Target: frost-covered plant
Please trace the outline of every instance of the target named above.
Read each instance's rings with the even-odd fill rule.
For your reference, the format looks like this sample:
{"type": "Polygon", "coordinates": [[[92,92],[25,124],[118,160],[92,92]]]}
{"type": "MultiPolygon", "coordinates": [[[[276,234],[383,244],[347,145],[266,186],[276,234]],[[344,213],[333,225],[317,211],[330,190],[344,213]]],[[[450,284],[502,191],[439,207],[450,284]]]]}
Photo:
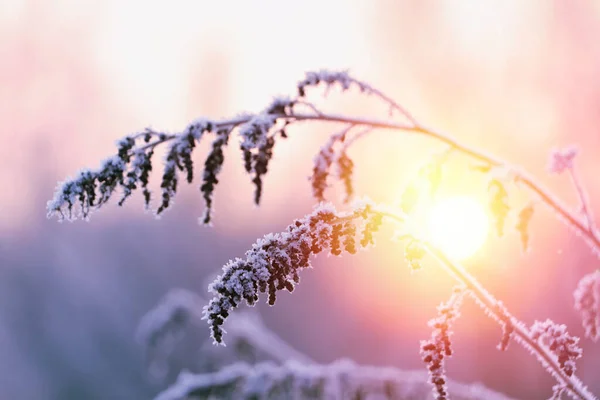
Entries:
{"type": "MultiPolygon", "coordinates": [[[[393,368],[359,366],[348,360],[340,360],[328,365],[307,365],[292,361],[280,365],[270,362],[253,365],[238,363],[229,366],[215,373],[195,374],[183,371],[174,385],[158,395],[154,400],[216,399],[357,399],[422,400],[428,395],[429,389],[424,383],[425,376],[418,371],[403,371],[393,368]]],[[[465,385],[448,380],[449,391],[455,400],[509,400],[507,397],[478,385],[465,385]]]]}
{"type": "MultiPolygon", "coordinates": [[[[330,365],[319,365],[292,347],[266,327],[257,313],[241,311],[231,315],[228,320],[228,345],[225,349],[214,347],[209,339],[201,346],[197,355],[198,363],[194,367],[194,373],[182,369],[176,382],[156,397],[156,399],[171,400],[193,398],[226,398],[253,399],[259,394],[259,398],[270,399],[293,398],[323,398],[326,393],[342,398],[337,392],[357,398],[420,399],[425,398],[429,390],[425,371],[404,371],[392,368],[358,366],[347,360],[340,360],[330,365]]],[[[174,335],[179,339],[183,331],[191,329],[202,317],[202,311],[195,305],[203,301],[197,294],[181,289],[173,289],[156,306],[145,315],[139,324],[137,337],[147,351],[156,357],[156,347],[172,348],[174,335]]],[[[454,399],[488,399],[505,400],[509,399],[478,384],[460,384],[447,378],[446,385],[454,399]]],[[[158,370],[150,368],[150,372],[155,374],[158,370]]],[[[166,360],[150,360],[154,362],[166,362],[166,360]]],[[[164,365],[161,373],[166,372],[164,365]]]]}
{"type": "Polygon", "coordinates": [[[577,310],[582,314],[583,320],[583,325],[587,336],[596,342],[600,337],[600,269],[583,277],[579,283],[578,287],[574,294],[576,304],[575,305],[577,310]]]}
{"type": "Polygon", "coordinates": [[[428,368],[430,373],[430,382],[434,387],[434,396],[441,400],[448,399],[448,390],[446,384],[447,379],[444,374],[444,359],[453,355],[450,338],[451,334],[450,325],[460,314],[459,310],[465,291],[458,286],[455,291],[447,302],[441,304],[438,308],[438,316],[430,321],[429,325],[433,330],[431,339],[421,341],[421,355],[424,362],[428,364],[428,368]]]}
{"type": "Polygon", "coordinates": [[[223,267],[223,274],[210,285],[209,290],[214,296],[204,310],[204,315],[211,327],[211,334],[216,343],[222,343],[223,332],[222,325],[232,310],[244,301],[251,306],[258,301],[260,293],[268,293],[268,304],[275,305],[277,290],[285,290],[292,292],[300,280],[299,271],[311,267],[310,257],[328,249],[330,254],[338,256],[344,251],[354,255],[359,247],[364,247],[374,243],[373,234],[379,227],[383,216],[368,204],[349,214],[338,214],[332,206],[318,206],[312,214],[295,221],[283,233],[267,235],[255,243],[250,250],[246,252],[246,259],[236,258],[223,267]],[[362,237],[357,242],[357,233],[362,237]]]}
{"type": "Polygon", "coordinates": [[[565,325],[558,325],[549,320],[542,322],[536,321],[531,328],[531,335],[532,339],[545,344],[556,356],[561,368],[568,376],[572,376],[576,368],[575,361],[582,356],[582,350],[578,346],[579,338],[570,336],[567,332],[565,325]]]}
{"type": "MultiPolygon", "coordinates": [[[[425,371],[404,371],[392,368],[358,366],[347,360],[340,360],[328,365],[319,365],[295,349],[267,328],[257,313],[242,311],[231,315],[227,322],[228,345],[225,349],[213,347],[211,339],[201,346],[197,356],[199,362],[193,373],[186,370],[180,371],[178,380],[166,390],[157,395],[156,400],[180,400],[190,398],[222,398],[253,399],[257,397],[265,399],[279,399],[283,398],[310,399],[324,398],[326,392],[338,398],[382,398],[408,400],[425,398],[429,390],[425,371]]],[[[204,302],[197,294],[181,289],[175,289],[166,294],[157,306],[144,315],[139,325],[137,337],[146,350],[156,357],[156,347],[171,349],[174,335],[179,339],[182,332],[189,329],[202,318],[202,312],[196,305],[204,302]]],[[[477,384],[466,385],[447,379],[446,386],[454,399],[509,400],[509,398],[477,384]]],[[[164,362],[167,360],[150,360],[154,362],[164,362]]],[[[149,371],[156,373],[156,368],[149,371]]],[[[163,365],[162,372],[166,372],[163,365]]]]}
{"type": "MultiPolygon", "coordinates": [[[[166,294],[159,304],[144,315],[139,323],[136,338],[145,350],[149,366],[149,371],[154,377],[162,380],[168,371],[168,357],[176,344],[186,332],[205,326],[202,320],[202,306],[206,301],[193,292],[182,289],[173,289],[166,294]]],[[[200,347],[197,366],[199,372],[213,372],[231,363],[239,361],[252,362],[263,360],[268,360],[281,363],[292,359],[307,365],[313,362],[310,358],[295,349],[265,326],[259,314],[247,311],[243,311],[231,315],[228,321],[228,337],[230,344],[225,351],[212,345],[212,339],[208,339],[200,347]]]]}
{"type": "MultiPolygon", "coordinates": [[[[156,146],[167,144],[156,215],[161,214],[173,204],[182,171],[188,184],[194,181],[193,150],[206,137],[213,142],[201,175],[200,187],[206,206],[201,222],[208,225],[212,219],[213,195],[224,160],[224,148],[231,143],[231,137],[237,133],[245,169],[254,185],[254,203],[259,204],[263,191],[264,182],[277,140],[287,139],[289,126],[312,121],[331,124],[344,124],[344,128],[329,139],[315,158],[311,180],[313,195],[320,201],[324,200],[331,168],[335,165],[348,199],[356,192],[351,179],[355,166],[347,151],[356,140],[378,130],[416,133],[435,139],[446,146],[446,151],[432,159],[419,173],[429,187],[429,195],[433,196],[443,179],[443,166],[450,156],[462,156],[471,162],[471,169],[486,174],[490,193],[489,205],[498,236],[502,236],[507,228],[507,219],[516,212],[511,202],[511,187],[515,184],[530,190],[534,198],[516,213],[517,222],[514,227],[520,235],[524,249],[529,248],[529,227],[536,203],[546,204],[586,241],[596,255],[600,255],[600,234],[596,228],[586,194],[573,167],[577,149],[556,150],[552,153],[549,171],[557,174],[569,172],[581,202],[579,212],[572,212],[525,171],[463,144],[420,123],[403,107],[382,92],[342,71],[308,72],[297,85],[297,94],[290,98],[276,98],[261,112],[221,120],[197,119],[179,133],[166,133],[148,129],[126,137],[118,142],[117,154],[107,160],[96,170],[84,170],[59,185],[53,199],[48,202],[48,215],[69,220],[79,217],[88,218],[91,211],[107,203],[119,187],[122,193],[119,206],[137,189],[141,189],[146,207],[150,207],[153,196],[148,188],[156,146]],[[320,85],[345,91],[355,89],[384,103],[389,111],[389,119],[364,118],[323,112],[307,99],[308,89],[320,85]]],[[[292,291],[299,282],[301,270],[310,267],[311,257],[324,252],[337,256],[373,246],[375,234],[385,219],[403,227],[412,210],[424,194],[421,185],[410,184],[403,196],[399,210],[365,202],[346,212],[340,212],[330,205],[321,204],[310,214],[293,222],[284,232],[267,235],[246,252],[245,257],[232,260],[223,267],[223,273],[208,287],[213,296],[203,310],[203,317],[208,321],[213,341],[223,344],[224,325],[233,310],[243,303],[253,306],[266,293],[269,304],[274,305],[278,290],[292,291]]],[[[451,355],[450,324],[458,315],[459,300],[466,293],[503,328],[499,348],[504,351],[512,339],[535,355],[558,382],[553,389],[554,399],[565,393],[574,398],[589,399],[594,398],[574,374],[576,361],[582,354],[577,338],[569,336],[565,327],[548,320],[528,328],[514,316],[465,269],[425,239],[418,236],[409,230],[398,236],[405,242],[405,258],[414,270],[420,268],[424,257],[431,256],[459,283],[461,290],[438,310],[440,314],[431,323],[433,330],[431,339],[422,343],[423,360],[427,363],[436,399],[447,399],[444,358],[451,355]]],[[[598,272],[583,278],[575,294],[576,308],[581,312],[587,336],[597,340],[599,320],[598,272]]],[[[147,339],[161,332],[148,323],[147,339]]],[[[175,311],[165,321],[185,315],[175,311]]]]}
{"type": "Polygon", "coordinates": [[[167,294],[156,307],[145,314],[139,324],[136,334],[136,338],[139,343],[143,344],[146,351],[146,356],[149,369],[154,377],[161,379],[168,373],[167,359],[177,342],[181,340],[184,334],[186,326],[197,321],[195,310],[199,308],[203,303],[202,299],[193,293],[182,289],[174,289],[167,294]]]}

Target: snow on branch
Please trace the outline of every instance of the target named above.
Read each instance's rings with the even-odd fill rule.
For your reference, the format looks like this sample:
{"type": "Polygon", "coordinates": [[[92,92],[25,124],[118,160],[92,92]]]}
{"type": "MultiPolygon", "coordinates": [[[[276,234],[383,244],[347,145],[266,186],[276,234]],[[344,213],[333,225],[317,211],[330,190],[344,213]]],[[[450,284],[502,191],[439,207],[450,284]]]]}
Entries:
{"type": "Polygon", "coordinates": [[[548,319],[544,322],[536,321],[531,327],[530,332],[532,339],[545,344],[554,354],[561,368],[567,376],[571,377],[576,369],[575,361],[582,357],[582,349],[578,346],[579,338],[570,336],[566,330],[568,328],[563,324],[556,324],[548,319]]]}
{"type": "MultiPolygon", "coordinates": [[[[150,365],[150,371],[155,377],[163,378],[168,371],[166,360],[176,343],[181,339],[188,328],[200,325],[202,318],[202,306],[207,302],[195,293],[184,289],[172,289],[160,301],[157,306],[146,313],[140,321],[136,334],[137,342],[143,345],[150,365]]],[[[293,360],[307,364],[313,362],[310,358],[298,351],[265,326],[263,321],[257,313],[239,312],[230,316],[228,323],[228,336],[233,345],[228,347],[231,354],[225,354],[221,351],[215,352],[211,342],[201,347],[201,365],[212,369],[214,365],[224,366],[228,359],[235,361],[242,359],[251,354],[253,359],[256,356],[263,356],[267,359],[282,362],[293,360]]]]}
{"type": "Polygon", "coordinates": [[[554,149],[551,154],[550,162],[548,168],[551,173],[558,174],[568,171],[572,182],[577,192],[580,202],[580,212],[584,217],[586,221],[586,228],[590,231],[595,231],[593,215],[589,205],[588,194],[579,180],[578,174],[575,169],[575,158],[579,152],[578,147],[573,145],[562,150],[554,149]]]}
{"type": "MultiPolygon", "coordinates": [[[[373,243],[373,233],[377,231],[384,217],[403,223],[407,216],[365,202],[350,213],[337,213],[332,206],[322,204],[310,214],[296,221],[283,233],[267,235],[246,252],[246,258],[233,260],[223,267],[223,273],[208,288],[214,295],[203,311],[211,330],[211,335],[216,344],[223,344],[223,325],[232,311],[244,301],[251,306],[257,302],[259,294],[269,292],[269,305],[275,304],[277,290],[286,289],[291,292],[299,281],[298,270],[310,267],[310,256],[327,249],[334,255],[341,254],[341,242],[347,252],[353,253],[357,250],[356,233],[362,232],[360,246],[365,247],[373,243]]],[[[426,253],[431,254],[464,288],[439,309],[440,315],[430,323],[434,330],[431,341],[421,342],[422,359],[429,364],[430,378],[439,399],[447,398],[443,362],[444,358],[451,355],[449,323],[459,316],[458,309],[464,291],[470,294],[488,315],[494,318],[503,327],[503,337],[498,349],[505,350],[512,337],[533,354],[557,381],[554,392],[566,392],[576,398],[589,400],[595,398],[574,374],[574,360],[582,355],[576,351],[577,338],[572,338],[565,333],[561,338],[554,334],[556,329],[562,333],[560,326],[553,326],[551,331],[538,333],[537,324],[530,330],[509,312],[503,304],[492,296],[468,271],[431,244],[406,234],[409,245],[419,246],[407,253],[407,261],[412,264],[421,260],[426,253]]]]}
{"type": "Polygon", "coordinates": [[[557,174],[561,174],[566,170],[573,168],[575,158],[579,151],[579,150],[576,146],[572,146],[561,150],[555,149],[551,152],[551,156],[550,161],[548,167],[549,172],[557,174]]]}
{"type": "Polygon", "coordinates": [[[335,158],[334,145],[338,142],[344,142],[348,133],[355,125],[350,124],[339,132],[331,136],[329,140],[324,144],[314,160],[313,174],[312,174],[311,179],[313,195],[318,201],[325,201],[324,193],[327,187],[327,178],[329,174],[329,170],[335,158]]]}
{"type": "MultiPolygon", "coordinates": [[[[499,237],[504,233],[507,219],[513,212],[510,202],[509,183],[519,184],[529,189],[537,199],[555,211],[558,217],[585,239],[596,255],[600,257],[600,234],[595,227],[587,196],[574,171],[575,148],[552,152],[550,171],[556,173],[569,172],[581,201],[580,212],[573,212],[525,171],[421,124],[399,104],[379,90],[350,76],[347,71],[321,71],[308,73],[297,85],[297,95],[293,98],[277,97],[260,112],[221,120],[199,119],[192,122],[183,131],[172,134],[148,129],[118,140],[117,154],[105,160],[97,170],[84,169],[75,177],[59,184],[53,198],[47,205],[48,216],[71,220],[80,217],[87,219],[92,211],[106,204],[118,190],[122,194],[117,204],[122,205],[137,189],[141,189],[146,207],[150,207],[153,195],[148,187],[153,166],[154,153],[157,146],[167,143],[160,187],[161,194],[156,211],[157,216],[172,206],[183,172],[185,181],[192,183],[195,176],[193,151],[204,137],[212,137],[212,144],[202,172],[200,189],[206,205],[201,222],[209,225],[212,220],[213,196],[224,161],[224,151],[234,133],[238,133],[245,169],[254,187],[254,202],[259,205],[263,192],[264,181],[278,140],[286,138],[289,125],[310,121],[345,125],[344,130],[332,136],[315,159],[311,181],[314,197],[323,201],[330,167],[335,164],[348,198],[353,195],[352,174],[355,167],[347,152],[351,143],[368,132],[384,129],[421,135],[443,143],[449,151],[476,163],[472,168],[489,175],[490,207],[499,237]],[[306,99],[307,88],[325,85],[326,91],[336,87],[344,91],[354,88],[381,101],[389,107],[391,117],[395,111],[404,122],[323,113],[306,99]],[[354,134],[357,127],[364,130],[354,134]]],[[[277,290],[292,291],[299,280],[299,270],[310,267],[310,257],[326,250],[333,255],[339,255],[344,251],[351,253],[374,244],[373,233],[378,230],[384,216],[403,222],[403,217],[367,203],[349,213],[339,213],[331,206],[321,204],[314,212],[292,223],[284,233],[265,235],[241,258],[236,258],[223,267],[223,273],[210,287],[213,297],[201,313],[210,326],[212,340],[223,344],[223,325],[232,310],[244,302],[253,306],[261,293],[268,293],[268,304],[275,304],[277,290]]],[[[576,398],[589,399],[594,398],[574,375],[574,361],[580,357],[576,338],[570,337],[562,327],[550,322],[534,324],[530,331],[465,270],[429,244],[412,237],[405,248],[405,257],[416,271],[426,253],[433,255],[469,292],[479,305],[503,327],[503,335],[499,348],[504,350],[512,338],[533,352],[556,379],[555,398],[565,392],[576,398]]],[[[598,339],[598,274],[590,274],[581,281],[575,295],[576,307],[582,314],[587,336],[598,339]]],[[[197,301],[183,296],[143,323],[139,333],[146,342],[161,336],[161,329],[175,321],[174,325],[189,317],[189,308],[197,305],[197,301]]],[[[450,348],[444,345],[447,331],[436,328],[424,356],[431,364],[432,380],[440,397],[446,396],[436,360],[450,348]]],[[[527,249],[534,201],[519,212],[515,229],[519,232],[524,249],[527,249]]],[[[442,180],[443,156],[422,171],[429,181],[432,194],[442,180]]],[[[402,208],[407,214],[418,200],[418,190],[408,190],[402,201],[402,208]]],[[[441,323],[448,324],[452,318],[448,315],[441,323]]]]}
{"type": "Polygon", "coordinates": [[[140,321],[136,334],[137,341],[142,344],[149,347],[155,347],[166,340],[166,336],[178,336],[178,332],[184,328],[191,322],[198,317],[198,310],[205,301],[192,292],[182,289],[173,289],[163,298],[157,306],[146,313],[140,321]]]}
{"type": "Polygon", "coordinates": [[[451,329],[451,323],[460,316],[460,308],[465,293],[465,289],[461,287],[456,287],[453,292],[449,300],[438,307],[438,313],[437,317],[429,321],[429,326],[433,329],[432,334],[430,339],[421,341],[421,356],[424,362],[427,363],[429,372],[429,381],[433,386],[433,396],[439,400],[447,400],[449,395],[447,385],[447,378],[445,374],[444,363],[445,358],[452,356],[453,352],[450,337],[452,334],[451,329]]]}
{"type": "Polygon", "coordinates": [[[244,300],[251,307],[258,301],[260,293],[268,293],[268,304],[275,305],[277,291],[284,290],[292,292],[300,280],[299,274],[300,270],[311,267],[310,256],[318,254],[327,249],[331,255],[340,255],[343,250],[354,255],[359,246],[366,247],[374,242],[373,234],[378,230],[383,216],[378,213],[368,203],[349,214],[337,213],[332,205],[320,204],[311,214],[295,221],[284,232],[277,234],[269,234],[255,243],[252,248],[246,252],[245,257],[232,260],[223,267],[223,273],[209,287],[209,291],[215,295],[204,309],[204,316],[211,327],[211,335],[216,343],[223,344],[223,324],[232,310],[240,305],[244,300]],[[357,242],[357,234],[362,236],[357,242]]]}
{"type": "Polygon", "coordinates": [[[553,388],[554,397],[564,392],[576,399],[597,399],[574,374],[575,366],[573,362],[583,354],[577,345],[580,338],[569,336],[564,325],[558,325],[549,320],[542,324],[536,322],[530,330],[524,324],[508,311],[502,302],[498,300],[489,292],[461,265],[445,256],[441,251],[430,244],[426,244],[424,248],[456,279],[466,288],[468,293],[482,309],[486,314],[500,324],[504,330],[499,350],[506,350],[509,340],[513,339],[537,358],[541,365],[556,379],[557,383],[553,388]]]}
{"type": "Polygon", "coordinates": [[[575,292],[574,293],[576,310],[581,314],[586,337],[588,337],[594,341],[600,340],[600,269],[585,276],[581,279],[575,292]]]}
{"type": "MultiPolygon", "coordinates": [[[[190,123],[182,132],[171,134],[155,131],[149,128],[141,132],[125,137],[117,142],[117,155],[106,159],[97,170],[86,169],[78,173],[75,178],[69,178],[57,186],[54,197],[47,205],[48,217],[57,216],[60,220],[87,219],[92,211],[107,203],[118,188],[123,194],[118,204],[122,206],[135,189],[141,188],[146,208],[150,207],[152,194],[148,187],[155,148],[162,143],[171,142],[165,155],[161,184],[161,197],[155,215],[159,215],[171,206],[180,182],[179,172],[184,172],[186,181],[191,184],[194,179],[193,151],[202,138],[209,134],[214,135],[211,151],[205,162],[200,190],[205,200],[206,209],[201,220],[205,225],[211,223],[212,197],[224,159],[223,149],[227,145],[232,132],[237,128],[241,141],[240,146],[246,171],[251,177],[255,187],[254,202],[259,205],[263,189],[263,177],[267,172],[277,137],[288,138],[285,129],[291,123],[309,119],[319,119],[322,115],[315,107],[303,100],[307,88],[323,83],[329,88],[337,84],[344,90],[356,85],[362,93],[377,95],[396,109],[402,109],[381,93],[364,83],[350,77],[347,72],[322,71],[306,73],[306,78],[298,83],[298,97],[293,99],[281,97],[273,100],[262,112],[255,114],[245,114],[234,118],[218,121],[201,118],[190,123]],[[308,105],[313,114],[297,114],[293,108],[308,105]]],[[[350,159],[343,157],[339,162],[342,177],[348,188],[351,171],[350,159]]]]}
{"type": "MultiPolygon", "coordinates": [[[[187,372],[182,372],[174,385],[158,395],[154,400],[178,400],[216,398],[255,399],[329,399],[333,400],[358,399],[420,400],[428,397],[430,390],[426,383],[425,374],[419,371],[403,371],[393,368],[359,366],[348,360],[340,360],[328,365],[305,365],[294,362],[288,362],[282,365],[271,363],[263,363],[251,366],[243,363],[234,364],[212,374],[194,374],[187,372]]],[[[510,400],[506,397],[477,384],[467,385],[449,381],[449,391],[455,400],[510,400]]]]}
{"type": "MultiPolygon", "coordinates": [[[[259,204],[263,191],[263,182],[278,138],[287,138],[286,127],[305,121],[317,121],[331,123],[342,123],[349,127],[362,126],[368,130],[387,129],[419,134],[447,144],[450,149],[478,163],[474,168],[484,172],[496,169],[511,170],[511,180],[528,188],[544,203],[553,209],[561,219],[583,236],[594,252],[600,257],[600,235],[594,226],[586,195],[578,181],[574,181],[582,202],[581,206],[585,221],[577,213],[573,213],[526,172],[490,155],[461,143],[449,136],[424,126],[399,104],[381,91],[349,75],[347,71],[321,71],[308,73],[297,85],[297,96],[293,98],[277,97],[260,113],[243,115],[218,121],[201,118],[191,123],[181,133],[169,134],[148,129],[118,141],[118,155],[109,158],[96,170],[87,169],[59,184],[52,199],[47,204],[48,217],[57,216],[59,220],[71,220],[81,217],[87,219],[91,211],[105,204],[119,187],[123,193],[120,205],[138,188],[142,189],[146,207],[150,207],[152,194],[148,188],[154,150],[160,144],[172,142],[165,158],[161,186],[161,200],[155,214],[160,214],[169,208],[176,193],[179,181],[178,172],[185,172],[187,181],[191,183],[194,177],[193,150],[203,136],[214,135],[212,149],[206,161],[200,189],[207,207],[200,222],[207,224],[211,223],[212,197],[224,159],[223,150],[234,130],[239,133],[245,169],[255,187],[254,201],[259,204]],[[328,89],[338,86],[342,90],[357,88],[361,93],[373,96],[391,108],[390,112],[397,111],[408,123],[323,113],[305,99],[307,88],[322,85],[328,89]]],[[[347,154],[345,145],[335,159],[332,147],[334,140],[323,148],[316,160],[313,172],[313,192],[318,200],[322,200],[329,166],[335,161],[339,171],[338,177],[343,181],[348,196],[353,194],[351,178],[354,164],[347,154]]],[[[503,222],[510,211],[502,185],[493,184],[495,191],[494,204],[498,232],[503,233],[503,222]]],[[[555,172],[572,171],[575,148],[553,153],[550,170],[555,172]]],[[[517,226],[525,244],[528,238],[522,226],[517,226]]]]}

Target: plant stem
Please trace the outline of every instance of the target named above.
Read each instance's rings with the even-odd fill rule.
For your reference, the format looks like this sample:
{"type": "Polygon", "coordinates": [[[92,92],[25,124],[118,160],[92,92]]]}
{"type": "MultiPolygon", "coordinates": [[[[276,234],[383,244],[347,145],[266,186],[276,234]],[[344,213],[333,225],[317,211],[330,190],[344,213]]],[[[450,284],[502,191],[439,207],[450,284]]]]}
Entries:
{"type": "Polygon", "coordinates": [[[579,180],[579,178],[573,166],[568,168],[569,172],[572,182],[576,189],[580,200],[581,213],[583,214],[586,219],[587,225],[587,229],[592,232],[596,231],[595,230],[593,216],[589,206],[588,199],[587,195],[584,189],[579,180]]]}
{"type": "MultiPolygon", "coordinates": [[[[511,324],[514,329],[513,334],[517,336],[517,342],[537,355],[538,359],[559,382],[565,384],[568,390],[577,398],[587,400],[593,400],[597,398],[587,390],[582,383],[575,375],[569,376],[561,369],[556,359],[548,348],[542,344],[532,339],[531,335],[525,324],[507,311],[503,312],[507,315],[502,315],[497,311],[505,307],[471,275],[464,267],[448,258],[445,254],[434,246],[426,242],[421,241],[428,253],[436,259],[448,273],[470,290],[480,306],[488,313],[494,315],[499,322],[508,317],[511,324]]],[[[406,217],[388,211],[379,213],[383,216],[392,219],[398,222],[404,222],[406,217]]]]}
{"type": "MultiPolygon", "coordinates": [[[[519,320],[507,311],[506,313],[514,329],[513,334],[518,337],[517,342],[537,355],[539,360],[560,383],[564,383],[570,392],[581,399],[595,399],[596,397],[589,392],[575,375],[569,376],[561,369],[556,359],[548,348],[537,341],[532,339],[531,335],[524,323],[519,320]]],[[[504,317],[498,314],[500,303],[470,274],[460,265],[452,261],[440,251],[429,244],[425,244],[425,247],[430,254],[440,262],[444,268],[460,282],[467,286],[475,296],[479,304],[485,311],[494,315],[500,320],[504,317]]]]}
{"type": "MultiPolygon", "coordinates": [[[[446,144],[455,150],[473,159],[484,163],[492,167],[498,167],[503,166],[509,169],[514,175],[515,181],[520,182],[537,194],[542,201],[553,210],[577,231],[583,235],[596,254],[600,255],[600,237],[597,232],[577,215],[573,213],[558,199],[542,186],[524,170],[515,167],[481,151],[469,147],[444,134],[420,125],[410,125],[389,121],[376,119],[353,117],[335,114],[292,113],[290,114],[280,113],[278,114],[271,114],[274,118],[287,121],[291,123],[303,121],[317,121],[349,124],[353,126],[363,126],[375,129],[382,129],[397,130],[425,135],[446,144]]],[[[234,128],[251,120],[254,115],[246,115],[214,122],[215,128],[234,128]]],[[[171,140],[179,136],[171,133],[164,138],[144,145],[139,149],[153,148],[157,145],[171,140]]]]}

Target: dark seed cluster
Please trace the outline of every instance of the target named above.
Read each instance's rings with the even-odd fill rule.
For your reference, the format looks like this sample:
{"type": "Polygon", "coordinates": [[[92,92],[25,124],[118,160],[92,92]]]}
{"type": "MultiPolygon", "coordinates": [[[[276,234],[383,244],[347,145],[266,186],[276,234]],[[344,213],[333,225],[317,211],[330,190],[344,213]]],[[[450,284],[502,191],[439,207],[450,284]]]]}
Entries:
{"type": "Polygon", "coordinates": [[[576,369],[575,361],[582,357],[582,350],[579,346],[579,338],[570,336],[567,331],[566,325],[562,324],[557,324],[549,319],[543,322],[537,321],[532,325],[530,332],[532,339],[543,343],[556,355],[558,363],[567,376],[572,376],[576,369]]]}
{"type": "Polygon", "coordinates": [[[222,343],[223,330],[222,326],[232,310],[244,302],[251,306],[257,302],[260,293],[268,293],[268,304],[275,305],[278,290],[285,290],[292,292],[300,280],[299,275],[300,270],[311,267],[310,256],[329,250],[331,255],[341,255],[342,249],[353,255],[364,241],[365,237],[369,239],[367,243],[372,243],[372,234],[377,231],[381,223],[381,216],[371,206],[367,205],[351,214],[338,214],[333,207],[328,205],[321,205],[310,214],[295,221],[283,233],[267,235],[246,252],[245,258],[236,258],[223,267],[223,273],[208,288],[215,295],[203,312],[211,328],[211,335],[216,343],[222,343]],[[363,240],[357,242],[357,232],[362,232],[363,240]]]}
{"type": "Polygon", "coordinates": [[[338,177],[344,184],[345,194],[345,202],[349,201],[354,193],[352,178],[354,164],[347,154],[345,145],[337,154],[334,146],[338,143],[344,143],[346,136],[353,127],[349,126],[341,131],[331,136],[329,140],[322,147],[314,160],[313,172],[310,178],[314,197],[321,202],[325,200],[324,193],[328,186],[327,182],[332,164],[336,164],[338,177]]]}
{"type": "Polygon", "coordinates": [[[211,150],[205,162],[202,184],[199,190],[202,192],[206,207],[202,221],[203,224],[209,224],[211,221],[213,205],[213,194],[218,181],[217,176],[221,169],[224,162],[224,156],[223,149],[227,144],[231,130],[219,130],[217,133],[217,137],[213,141],[211,150]]]}
{"type": "Polygon", "coordinates": [[[258,205],[262,196],[263,186],[263,176],[267,174],[269,163],[273,156],[273,149],[275,144],[275,140],[278,132],[282,138],[286,138],[285,127],[290,123],[287,120],[280,129],[276,129],[278,117],[282,115],[291,115],[295,100],[291,100],[286,98],[276,98],[262,113],[257,115],[240,127],[240,134],[242,138],[242,142],[240,146],[242,153],[246,172],[253,175],[252,182],[255,187],[254,202],[258,205]]]}
{"type": "Polygon", "coordinates": [[[435,398],[439,400],[444,400],[448,399],[447,380],[444,365],[445,358],[450,357],[453,353],[451,345],[450,337],[452,333],[450,329],[452,322],[460,316],[459,310],[465,293],[464,288],[455,288],[453,294],[447,302],[440,304],[437,317],[429,321],[429,325],[433,330],[430,340],[421,341],[421,356],[423,361],[428,365],[429,375],[429,380],[433,387],[433,393],[435,398]]]}
{"type": "Polygon", "coordinates": [[[338,169],[338,173],[339,179],[343,182],[345,191],[345,197],[344,201],[347,202],[351,199],[354,193],[354,189],[352,179],[354,164],[352,160],[348,156],[344,150],[339,156],[336,161],[338,169]]]}
{"type": "Polygon", "coordinates": [[[580,313],[582,317],[583,326],[585,330],[585,335],[594,341],[600,340],[600,270],[586,275],[581,279],[574,294],[575,302],[575,307],[580,313]]]}
{"type": "MultiPolygon", "coordinates": [[[[202,219],[202,223],[210,223],[212,211],[212,195],[218,182],[217,175],[224,161],[223,151],[233,130],[237,129],[242,139],[241,149],[246,170],[251,176],[255,187],[254,200],[257,205],[263,194],[263,180],[273,155],[276,137],[287,138],[286,127],[293,122],[293,109],[296,104],[304,101],[305,88],[323,83],[329,87],[340,85],[344,91],[354,85],[363,93],[381,95],[369,86],[352,78],[344,71],[321,71],[307,73],[305,79],[298,83],[298,97],[294,99],[280,97],[274,99],[260,114],[238,117],[219,122],[201,119],[193,122],[181,133],[169,134],[148,129],[119,141],[116,156],[106,160],[98,170],[83,170],[75,179],[69,179],[58,186],[53,199],[47,204],[48,216],[58,216],[60,220],[82,217],[87,219],[90,212],[108,201],[118,187],[123,193],[118,203],[122,206],[137,188],[142,190],[145,205],[148,209],[153,196],[148,188],[155,147],[163,143],[172,142],[166,152],[160,185],[161,194],[155,214],[160,215],[172,205],[180,182],[179,173],[184,173],[187,182],[191,183],[194,178],[193,152],[204,133],[212,133],[216,135],[202,175],[201,191],[206,203],[206,211],[202,219]],[[74,215],[73,210],[78,205],[79,214],[74,215]]],[[[353,194],[351,179],[353,164],[344,152],[337,160],[340,178],[344,183],[348,199],[353,194]]],[[[319,175],[317,179],[322,190],[317,197],[322,199],[326,176],[319,175]]],[[[331,158],[326,168],[333,163],[331,158]]]]}

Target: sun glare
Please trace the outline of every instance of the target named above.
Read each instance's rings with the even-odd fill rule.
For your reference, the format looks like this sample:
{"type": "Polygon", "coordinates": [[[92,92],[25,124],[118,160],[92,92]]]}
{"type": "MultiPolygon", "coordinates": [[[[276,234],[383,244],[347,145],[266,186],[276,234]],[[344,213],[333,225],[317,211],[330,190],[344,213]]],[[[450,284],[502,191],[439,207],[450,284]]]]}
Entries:
{"type": "Polygon", "coordinates": [[[487,214],[481,203],[469,197],[451,197],[442,199],[432,206],[427,216],[427,226],[429,239],[450,257],[457,259],[465,259],[473,255],[484,243],[488,235],[489,221],[487,214]]]}

